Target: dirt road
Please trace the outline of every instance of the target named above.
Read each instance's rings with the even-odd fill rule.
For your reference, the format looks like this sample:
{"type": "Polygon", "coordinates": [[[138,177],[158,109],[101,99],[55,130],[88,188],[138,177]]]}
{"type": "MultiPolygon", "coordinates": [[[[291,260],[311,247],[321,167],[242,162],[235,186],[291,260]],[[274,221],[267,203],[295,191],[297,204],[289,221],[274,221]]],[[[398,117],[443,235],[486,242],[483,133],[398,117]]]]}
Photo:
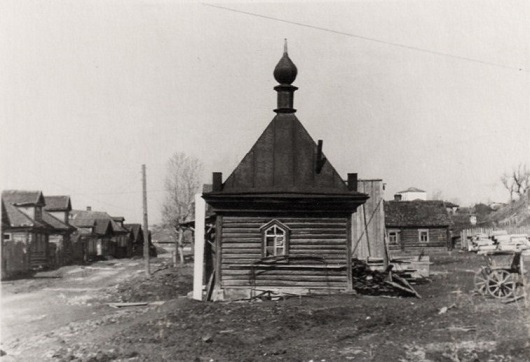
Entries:
{"type": "MultiPolygon", "coordinates": [[[[65,343],[63,337],[70,337],[81,330],[89,331],[90,327],[100,325],[125,312],[108,307],[107,302],[119,302],[116,296],[116,287],[122,282],[143,276],[143,261],[123,259],[123,260],[102,261],[86,266],[68,266],[57,270],[37,273],[34,278],[3,282],[1,304],[2,316],[1,320],[2,342],[1,349],[17,360],[42,360],[43,355],[30,356],[31,352],[41,353],[43,349],[50,350],[65,343]]],[[[157,268],[161,262],[155,262],[152,268],[157,268]]]]}
{"type": "Polygon", "coordinates": [[[498,300],[473,294],[473,273],[483,263],[478,255],[467,253],[454,253],[432,257],[432,282],[415,286],[422,298],[392,298],[377,296],[345,295],[296,298],[276,301],[206,303],[193,301],[183,297],[191,288],[191,265],[180,269],[170,268],[164,260],[157,260],[152,267],[157,271],[149,280],[143,276],[141,261],[116,260],[96,263],[88,267],[68,267],[55,272],[41,273],[34,279],[2,283],[2,349],[8,353],[1,361],[203,361],[410,361],[425,362],[530,361],[529,313],[522,302],[503,304],[498,300]],[[119,309],[109,308],[108,302],[162,301],[162,303],[141,307],[119,309]]]}

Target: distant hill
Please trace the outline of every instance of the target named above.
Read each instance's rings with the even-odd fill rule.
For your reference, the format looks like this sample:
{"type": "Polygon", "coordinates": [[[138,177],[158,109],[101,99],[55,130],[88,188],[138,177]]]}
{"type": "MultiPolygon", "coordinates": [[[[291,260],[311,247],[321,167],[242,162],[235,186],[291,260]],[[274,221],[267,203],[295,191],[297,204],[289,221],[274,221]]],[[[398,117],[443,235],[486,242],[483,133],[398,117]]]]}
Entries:
{"type": "Polygon", "coordinates": [[[525,226],[530,226],[529,194],[527,193],[518,200],[501,207],[497,210],[489,214],[487,218],[487,221],[490,226],[512,226],[516,227],[525,226]]]}

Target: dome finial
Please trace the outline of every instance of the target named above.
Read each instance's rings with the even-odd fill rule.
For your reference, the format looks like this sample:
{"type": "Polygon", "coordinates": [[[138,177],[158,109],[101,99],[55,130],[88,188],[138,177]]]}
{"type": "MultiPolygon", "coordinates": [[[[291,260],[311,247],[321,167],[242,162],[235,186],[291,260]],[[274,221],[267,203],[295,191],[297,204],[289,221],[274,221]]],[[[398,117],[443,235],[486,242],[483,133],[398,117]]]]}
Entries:
{"type": "Polygon", "coordinates": [[[288,56],[288,52],[287,39],[284,39],[284,51],[282,57],[276,66],[273,73],[276,80],[280,84],[274,88],[278,93],[278,108],[274,110],[277,113],[293,113],[297,111],[293,107],[294,93],[298,88],[292,85],[297,75],[297,69],[295,65],[288,56]]]}
{"type": "Polygon", "coordinates": [[[281,84],[292,84],[296,78],[297,74],[297,69],[295,65],[289,57],[287,51],[287,39],[285,39],[284,44],[284,52],[282,57],[276,66],[273,73],[276,80],[281,84]]]}

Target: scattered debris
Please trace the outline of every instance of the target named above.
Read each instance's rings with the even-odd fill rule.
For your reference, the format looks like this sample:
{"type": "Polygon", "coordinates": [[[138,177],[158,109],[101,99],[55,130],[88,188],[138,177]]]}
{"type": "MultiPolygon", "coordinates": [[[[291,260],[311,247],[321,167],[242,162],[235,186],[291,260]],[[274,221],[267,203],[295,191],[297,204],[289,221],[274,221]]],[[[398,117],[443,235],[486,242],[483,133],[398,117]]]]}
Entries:
{"type": "Polygon", "coordinates": [[[352,267],[353,281],[353,288],[359,293],[369,295],[414,296],[421,299],[421,296],[416,292],[407,279],[419,282],[422,278],[413,278],[410,271],[404,270],[393,272],[393,265],[389,265],[384,271],[374,270],[370,268],[368,263],[354,258],[352,267]]]}
{"type": "Polygon", "coordinates": [[[448,307],[445,307],[445,306],[441,308],[438,314],[440,315],[446,313],[448,310],[456,307],[456,304],[453,304],[448,307]]]}
{"type": "Polygon", "coordinates": [[[525,298],[525,295],[520,295],[513,298],[504,300],[502,302],[505,304],[511,303],[521,299],[525,298]]]}
{"type": "Polygon", "coordinates": [[[146,306],[150,303],[146,302],[132,302],[130,303],[108,303],[109,306],[113,308],[134,307],[141,306],[146,306]]]}

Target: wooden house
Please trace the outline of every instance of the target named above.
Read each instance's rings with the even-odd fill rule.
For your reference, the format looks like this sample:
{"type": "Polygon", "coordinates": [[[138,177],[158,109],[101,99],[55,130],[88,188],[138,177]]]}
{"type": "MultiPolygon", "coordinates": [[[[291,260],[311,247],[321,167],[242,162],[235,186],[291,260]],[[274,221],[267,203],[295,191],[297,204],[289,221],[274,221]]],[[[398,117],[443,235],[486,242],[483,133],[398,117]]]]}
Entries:
{"type": "Polygon", "coordinates": [[[2,192],[2,278],[6,278],[27,273],[35,269],[48,268],[48,236],[50,231],[50,227],[43,219],[43,209],[45,202],[42,192],[38,191],[29,191],[7,190],[2,192]]]}
{"type": "Polygon", "coordinates": [[[132,256],[132,241],[130,237],[130,231],[125,227],[124,223],[125,219],[122,217],[112,217],[112,219],[119,228],[114,231],[114,235],[113,240],[115,244],[115,251],[114,255],[118,258],[124,258],[132,256]]]}
{"type": "Polygon", "coordinates": [[[144,235],[143,230],[141,224],[133,223],[135,224],[124,224],[125,228],[129,231],[128,235],[130,247],[129,253],[129,257],[134,256],[143,256],[144,235]]]}
{"type": "Polygon", "coordinates": [[[292,86],[298,71],[285,50],[283,56],[274,70],[274,77],[280,84],[274,88],[278,94],[276,115],[241,162],[223,183],[221,173],[214,173],[212,191],[204,193],[203,197],[215,213],[215,295],[217,299],[245,297],[265,291],[308,293],[320,292],[329,293],[352,290],[351,257],[351,215],[368,197],[356,191],[356,174],[348,174],[348,184],[346,184],[322,152],[322,141],[315,142],[295,115],[293,100],[297,87],[292,86]]]}
{"type": "Polygon", "coordinates": [[[72,210],[70,220],[71,224],[80,230],[76,235],[76,243],[81,243],[84,250],[83,260],[89,260],[98,259],[108,257],[117,257],[117,248],[122,237],[127,239],[129,231],[115,221],[108,213],[99,211],[93,211],[89,208],[86,210],[72,210]]]}
{"type": "Polygon", "coordinates": [[[74,226],[69,225],[69,215],[72,208],[69,196],[62,195],[60,196],[45,196],[45,204],[43,218],[46,223],[52,227],[49,236],[49,255],[50,263],[55,266],[61,266],[70,264],[73,259],[73,252],[71,240],[71,235],[75,230],[74,226]]]}
{"type": "Polygon", "coordinates": [[[430,250],[446,250],[451,244],[451,239],[450,230],[452,222],[443,201],[425,201],[418,200],[414,201],[387,201],[384,203],[385,217],[385,223],[389,241],[389,249],[395,251],[413,251],[418,252],[423,249],[426,253],[430,250]]]}

